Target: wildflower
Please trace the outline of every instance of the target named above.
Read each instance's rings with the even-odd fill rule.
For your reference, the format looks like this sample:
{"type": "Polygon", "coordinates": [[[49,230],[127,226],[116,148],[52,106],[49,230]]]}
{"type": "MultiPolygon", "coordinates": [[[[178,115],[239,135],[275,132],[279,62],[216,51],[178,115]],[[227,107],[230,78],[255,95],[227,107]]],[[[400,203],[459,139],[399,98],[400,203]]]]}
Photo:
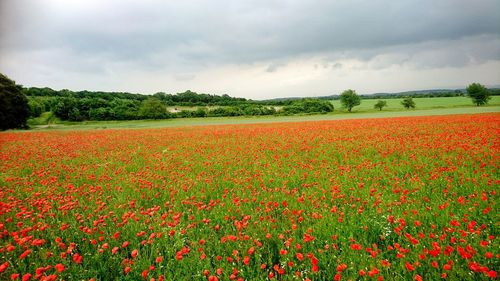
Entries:
{"type": "Polygon", "coordinates": [[[5,262],[1,264],[0,267],[0,273],[4,272],[9,266],[9,263],[7,262],[5,262]]]}
{"type": "Polygon", "coordinates": [[[83,257],[77,253],[75,253],[72,258],[75,263],[80,264],[82,263],[83,257]]]}
{"type": "Polygon", "coordinates": [[[55,268],[57,272],[63,272],[65,269],[64,265],[63,265],[59,263],[60,264],[57,264],[53,267],[55,268]]]}
{"type": "Polygon", "coordinates": [[[134,249],[131,253],[131,257],[134,258],[136,258],[138,254],[138,250],[136,249],[134,249]]]}
{"type": "Polygon", "coordinates": [[[19,259],[23,259],[31,253],[31,250],[29,249],[25,250],[19,257],[19,259]]]}

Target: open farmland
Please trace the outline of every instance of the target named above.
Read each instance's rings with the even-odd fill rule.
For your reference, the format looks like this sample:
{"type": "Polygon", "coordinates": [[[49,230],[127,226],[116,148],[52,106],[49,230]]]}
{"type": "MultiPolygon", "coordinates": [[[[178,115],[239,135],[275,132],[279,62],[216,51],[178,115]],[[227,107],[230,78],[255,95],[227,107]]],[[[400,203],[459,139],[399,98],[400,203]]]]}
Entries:
{"type": "MultiPolygon", "coordinates": [[[[473,103],[469,97],[460,96],[458,97],[435,97],[431,98],[427,97],[415,98],[413,100],[416,104],[416,109],[435,109],[458,108],[466,108],[470,107],[477,108],[473,103]]],[[[382,111],[400,111],[405,110],[401,103],[404,98],[388,98],[386,99],[383,98],[379,99],[363,99],[360,105],[353,108],[353,112],[371,112],[380,110],[373,107],[379,100],[383,100],[387,102],[387,107],[384,107],[382,111]]],[[[496,106],[500,105],[500,96],[493,96],[489,102],[489,106],[496,106]]],[[[337,111],[346,111],[342,107],[340,100],[333,100],[332,103],[337,111]]]]}
{"type": "Polygon", "coordinates": [[[240,125],[203,126],[170,128],[24,132],[0,133],[0,280],[18,278],[80,280],[150,279],[185,280],[308,280],[439,280],[486,280],[497,277],[500,266],[500,233],[499,214],[500,113],[485,114],[389,118],[240,125]]]}

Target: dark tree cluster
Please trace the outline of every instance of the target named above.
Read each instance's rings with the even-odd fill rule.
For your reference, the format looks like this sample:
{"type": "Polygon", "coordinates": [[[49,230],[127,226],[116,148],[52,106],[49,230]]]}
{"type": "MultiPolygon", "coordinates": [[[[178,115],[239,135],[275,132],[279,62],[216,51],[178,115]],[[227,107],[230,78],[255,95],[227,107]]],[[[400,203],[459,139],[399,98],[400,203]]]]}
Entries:
{"type": "MultiPolygon", "coordinates": [[[[151,97],[147,95],[138,94],[123,92],[82,91],[73,91],[65,89],[57,91],[47,87],[43,88],[32,87],[23,89],[23,92],[30,97],[58,97],[82,99],[86,98],[91,99],[101,99],[109,101],[121,99],[136,101],[144,101],[151,97]]],[[[222,95],[200,94],[187,90],[187,91],[175,94],[168,94],[161,92],[159,92],[151,96],[154,97],[169,106],[192,106],[215,105],[225,106],[230,105],[235,105],[249,101],[243,98],[237,98],[231,97],[226,94],[222,95]]]]}
{"type": "Polygon", "coordinates": [[[71,97],[58,97],[47,100],[40,100],[36,97],[30,97],[30,109],[33,117],[39,116],[41,111],[52,111],[56,116],[62,120],[74,121],[93,120],[99,121],[106,120],[128,120],[151,119],[185,118],[194,117],[210,117],[233,116],[241,116],[272,115],[277,113],[276,109],[272,106],[250,103],[240,104],[232,106],[212,106],[204,105],[192,110],[176,110],[173,112],[168,111],[169,104],[154,96],[142,101],[122,99],[109,100],[85,98],[79,99],[71,97]]]}
{"type": "Polygon", "coordinates": [[[93,120],[122,120],[155,119],[201,117],[244,116],[251,116],[285,114],[316,113],[324,113],[333,111],[333,105],[329,102],[316,99],[305,99],[282,101],[254,101],[241,98],[234,98],[227,95],[217,96],[219,95],[200,94],[190,91],[175,94],[157,93],[151,96],[146,96],[127,93],[113,92],[108,93],[83,91],[79,92],[74,92],[67,90],[56,91],[49,88],[28,88],[23,90],[29,97],[30,116],[35,117],[46,111],[51,111],[62,120],[74,121],[93,120]],[[194,110],[175,110],[171,113],[166,109],[170,106],[188,106],[199,107],[194,110]],[[278,112],[276,108],[282,106],[283,110],[278,112]]]}
{"type": "Polygon", "coordinates": [[[220,95],[222,96],[201,93],[201,94],[187,90],[187,91],[173,95],[160,92],[153,95],[153,97],[157,98],[168,105],[171,106],[177,105],[182,106],[202,106],[206,105],[210,106],[215,105],[226,106],[242,104],[247,102],[247,99],[230,97],[230,96],[226,94],[220,95]]]}
{"type": "Polygon", "coordinates": [[[24,94],[31,97],[59,97],[76,98],[80,99],[84,98],[99,99],[109,100],[118,99],[124,99],[141,101],[147,99],[148,96],[140,94],[135,94],[124,92],[114,92],[92,91],[72,91],[67,89],[59,90],[54,90],[50,88],[46,87],[42,88],[36,87],[23,88],[24,94]]]}
{"type": "MultiPolygon", "coordinates": [[[[85,98],[79,99],[72,97],[57,97],[45,102],[49,104],[50,111],[54,112],[55,115],[62,120],[76,121],[89,120],[127,120],[148,118],[150,117],[142,115],[141,105],[147,106],[146,101],[142,102],[137,100],[123,99],[118,99],[109,100],[98,98],[85,98]]],[[[36,101],[38,99],[32,99],[36,101]]]]}
{"type": "Polygon", "coordinates": [[[18,85],[12,80],[11,80],[6,76],[0,73],[0,130],[3,130],[15,128],[26,128],[26,122],[30,114],[28,104],[28,100],[22,92],[22,86],[18,85]]]}

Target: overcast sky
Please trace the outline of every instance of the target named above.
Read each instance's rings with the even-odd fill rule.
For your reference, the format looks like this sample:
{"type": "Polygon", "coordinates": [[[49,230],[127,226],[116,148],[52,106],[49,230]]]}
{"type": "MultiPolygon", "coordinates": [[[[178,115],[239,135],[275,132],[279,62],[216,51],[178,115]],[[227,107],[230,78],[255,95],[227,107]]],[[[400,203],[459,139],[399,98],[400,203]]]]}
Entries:
{"type": "Polygon", "coordinates": [[[122,0],[0,0],[0,71],[18,83],[27,86],[47,86],[55,89],[125,91],[149,94],[160,92],[175,93],[189,89],[200,92],[258,99],[292,96],[315,96],[337,94],[350,87],[361,94],[437,88],[463,88],[472,81],[488,85],[500,85],[500,0],[414,0],[328,1],[324,0],[282,1],[265,0],[255,1],[215,0],[208,1],[122,0]]]}

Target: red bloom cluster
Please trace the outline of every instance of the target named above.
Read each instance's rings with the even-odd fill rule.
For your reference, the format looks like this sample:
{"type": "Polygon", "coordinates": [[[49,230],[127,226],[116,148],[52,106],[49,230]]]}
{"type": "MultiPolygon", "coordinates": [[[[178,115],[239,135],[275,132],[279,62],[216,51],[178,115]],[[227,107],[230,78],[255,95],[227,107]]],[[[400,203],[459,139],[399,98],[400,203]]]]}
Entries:
{"type": "Polygon", "coordinates": [[[0,136],[0,280],[110,280],[127,278],[133,280],[182,280],[186,279],[227,280],[359,280],[437,280],[443,278],[454,280],[496,279],[500,262],[498,168],[500,161],[500,114],[489,114],[336,121],[124,130],[2,132],[0,136]]]}

